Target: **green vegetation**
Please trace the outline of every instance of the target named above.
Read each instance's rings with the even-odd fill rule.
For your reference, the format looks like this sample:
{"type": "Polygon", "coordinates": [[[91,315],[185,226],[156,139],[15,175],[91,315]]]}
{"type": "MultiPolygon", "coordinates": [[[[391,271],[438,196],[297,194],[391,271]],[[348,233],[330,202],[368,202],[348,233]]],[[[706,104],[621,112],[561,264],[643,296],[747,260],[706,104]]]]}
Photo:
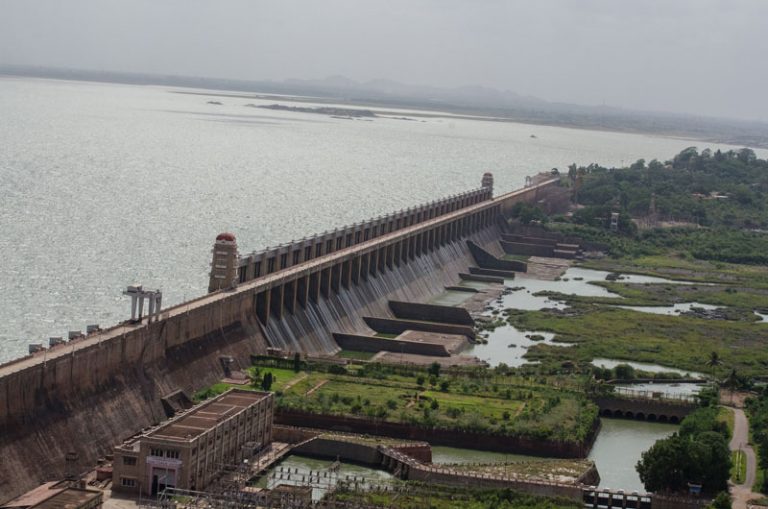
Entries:
{"type": "MultiPolygon", "coordinates": [[[[270,387],[275,393],[278,408],[318,414],[347,416],[426,427],[498,434],[568,442],[581,442],[588,437],[597,418],[598,409],[583,393],[583,384],[577,377],[564,375],[534,376],[502,365],[492,370],[481,368],[446,370],[435,364],[422,368],[411,366],[386,366],[378,364],[342,365],[318,362],[302,363],[302,372],[287,368],[294,365],[293,360],[262,357],[248,371],[253,383],[239,387],[254,390],[265,390],[265,382],[271,378],[270,387]]],[[[220,394],[232,386],[226,384],[217,384],[196,394],[194,400],[199,401],[220,394]]]]}
{"type": "Polygon", "coordinates": [[[734,425],[735,419],[734,412],[730,409],[726,407],[718,407],[719,411],[716,418],[718,422],[724,424],[728,431],[728,436],[732,437],[735,423],[734,425]]]}
{"type": "Polygon", "coordinates": [[[605,282],[592,283],[622,297],[621,301],[614,297],[591,297],[561,294],[557,292],[541,292],[536,295],[545,295],[556,300],[561,300],[571,304],[576,303],[633,306],[666,306],[684,302],[694,302],[737,309],[726,309],[722,311],[734,320],[757,321],[758,317],[752,313],[753,309],[768,309],[768,289],[760,289],[741,286],[682,284],[605,282]]]}
{"type": "Polygon", "coordinates": [[[603,227],[612,210],[636,217],[655,213],[662,219],[708,226],[732,228],[751,228],[768,226],[768,161],[758,159],[752,150],[744,148],[739,151],[713,152],[706,148],[700,154],[695,147],[689,147],[664,164],[655,160],[647,164],[641,159],[627,168],[609,169],[594,164],[578,168],[573,165],[568,172],[577,202],[584,206],[574,216],[574,222],[603,227]]]}
{"type": "Polygon", "coordinates": [[[768,288],[768,267],[710,261],[696,260],[679,252],[669,250],[662,254],[633,257],[592,259],[580,264],[586,268],[626,273],[634,273],[695,282],[707,282],[731,285],[737,289],[741,286],[752,288],[768,288]]]}
{"type": "Polygon", "coordinates": [[[198,403],[202,401],[219,395],[225,392],[231,388],[237,386],[225,383],[217,383],[207,388],[200,390],[195,393],[192,398],[194,403],[198,403]]]}
{"type": "Polygon", "coordinates": [[[599,246],[614,258],[665,257],[672,253],[684,261],[704,260],[720,263],[763,265],[768,264],[768,236],[762,230],[768,227],[768,161],[756,158],[750,149],[726,152],[703,150],[700,154],[695,147],[689,147],[666,163],[640,160],[627,168],[605,168],[595,164],[584,167],[571,166],[563,181],[573,189],[573,200],[580,206],[570,217],[541,218],[523,206],[518,215],[520,221],[533,219],[548,223],[549,227],[570,235],[574,235],[599,246]],[[618,233],[609,230],[611,213],[618,213],[618,233]]]}
{"type": "Polygon", "coordinates": [[[442,373],[438,364],[422,369],[412,367],[407,375],[377,364],[367,364],[346,369],[347,373],[312,372],[289,389],[278,394],[278,408],[328,415],[351,416],[430,427],[568,441],[580,441],[586,438],[597,415],[597,408],[582,395],[571,391],[557,390],[512,376],[496,379],[493,384],[479,378],[472,372],[453,371],[449,373],[442,373]]]}
{"type": "Polygon", "coordinates": [[[718,493],[709,506],[707,506],[707,509],[732,509],[732,501],[730,496],[728,492],[724,491],[718,493]]]}
{"type": "Polygon", "coordinates": [[[521,330],[546,331],[555,333],[554,341],[573,343],[570,348],[540,343],[529,348],[527,358],[532,360],[553,361],[588,361],[596,357],[602,357],[660,364],[694,372],[708,372],[706,364],[710,351],[720,351],[724,366],[717,367],[717,372],[725,375],[725,366],[734,367],[746,375],[764,374],[768,363],[764,326],[742,321],[706,320],[694,317],[660,315],[606,306],[578,304],[567,312],[547,310],[509,313],[508,322],[521,330]]]}
{"type": "Polygon", "coordinates": [[[744,452],[740,450],[732,451],[732,464],[730,474],[730,478],[735,484],[739,484],[743,483],[746,475],[746,456],[744,452]]]}
{"type": "Polygon", "coordinates": [[[350,350],[341,350],[337,355],[338,357],[343,358],[357,360],[369,360],[377,353],[373,352],[366,352],[350,350]]]}
{"type": "Polygon", "coordinates": [[[768,388],[763,387],[757,397],[747,399],[745,407],[749,417],[752,441],[758,460],[758,473],[753,490],[764,493],[768,492],[768,487],[766,471],[768,470],[768,388]]]}
{"type": "Polygon", "coordinates": [[[469,463],[442,465],[455,471],[469,471],[479,474],[499,476],[514,476],[521,479],[527,478],[531,479],[557,481],[562,482],[567,479],[575,481],[582,475],[595,465],[592,461],[584,459],[541,458],[533,460],[483,464],[469,463]]]}
{"type": "Polygon", "coordinates": [[[731,466],[731,453],[728,447],[728,431],[726,426],[717,419],[718,409],[714,407],[699,408],[682,421],[679,431],[667,438],[657,441],[648,451],[644,452],[636,467],[645,488],[650,491],[687,492],[689,483],[701,484],[703,492],[714,494],[728,489],[727,482],[730,477],[731,466]]]}
{"type": "Polygon", "coordinates": [[[489,508],[498,509],[576,509],[582,506],[579,503],[563,499],[547,498],[506,490],[475,489],[462,487],[445,487],[432,484],[426,486],[419,483],[409,483],[408,491],[368,492],[360,492],[341,489],[336,492],[335,497],[339,501],[389,509],[485,509],[489,508]]]}

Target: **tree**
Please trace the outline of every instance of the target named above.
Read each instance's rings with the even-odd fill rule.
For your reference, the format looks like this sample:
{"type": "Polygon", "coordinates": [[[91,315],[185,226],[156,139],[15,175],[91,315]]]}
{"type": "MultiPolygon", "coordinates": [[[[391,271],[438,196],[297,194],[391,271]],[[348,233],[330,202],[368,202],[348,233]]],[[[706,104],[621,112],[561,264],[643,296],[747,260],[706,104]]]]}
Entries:
{"type": "Polygon", "coordinates": [[[434,362],[429,366],[428,371],[428,372],[431,376],[438,377],[439,377],[441,368],[439,363],[438,362],[434,362]]]}
{"type": "Polygon", "coordinates": [[[689,482],[701,484],[704,492],[712,494],[726,490],[731,466],[731,455],[727,441],[727,430],[723,431],[716,418],[717,412],[715,408],[698,409],[684,419],[679,432],[665,439],[657,441],[649,450],[644,453],[636,468],[645,487],[649,491],[685,492],[689,482]]]}
{"type": "Polygon", "coordinates": [[[731,497],[727,491],[723,491],[718,494],[713,501],[708,507],[708,509],[731,509],[731,497]]]}
{"type": "Polygon", "coordinates": [[[763,470],[764,484],[761,488],[764,493],[768,490],[768,469],[768,435],[764,435],[762,439],[759,444],[758,453],[758,463],[761,469],[763,470]]]}
{"type": "Polygon", "coordinates": [[[294,356],[293,361],[293,369],[297,374],[301,369],[301,360],[300,353],[296,352],[294,356]]]}
{"type": "Polygon", "coordinates": [[[718,352],[712,351],[709,355],[708,359],[705,364],[712,369],[712,378],[715,379],[715,368],[723,363],[719,356],[718,352]]]}
{"type": "Polygon", "coordinates": [[[614,369],[614,374],[615,378],[623,380],[627,380],[635,378],[635,368],[628,364],[618,364],[614,369]]]}
{"type": "Polygon", "coordinates": [[[685,474],[687,467],[687,441],[675,433],[669,438],[657,441],[650,449],[642,454],[641,459],[636,466],[636,470],[647,491],[681,491],[686,485],[687,481],[685,474]]]}
{"type": "Polygon", "coordinates": [[[266,391],[270,391],[272,385],[274,380],[274,378],[271,372],[269,372],[264,375],[261,385],[262,390],[266,391]]]}

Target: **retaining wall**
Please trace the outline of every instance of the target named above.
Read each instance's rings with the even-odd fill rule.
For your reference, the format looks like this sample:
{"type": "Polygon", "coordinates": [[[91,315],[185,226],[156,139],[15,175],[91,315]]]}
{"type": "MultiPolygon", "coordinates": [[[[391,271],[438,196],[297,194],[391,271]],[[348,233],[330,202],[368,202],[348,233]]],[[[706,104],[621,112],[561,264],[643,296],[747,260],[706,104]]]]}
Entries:
{"type": "Polygon", "coordinates": [[[412,302],[390,301],[389,306],[393,313],[397,318],[413,320],[427,321],[459,325],[472,326],[474,321],[466,309],[458,307],[412,302]]]}
{"type": "Polygon", "coordinates": [[[338,344],[342,349],[369,352],[387,351],[392,352],[422,355],[442,357],[447,357],[451,355],[444,344],[424,342],[418,342],[384,338],[379,337],[340,333],[334,333],[334,338],[338,344]]]}
{"type": "Polygon", "coordinates": [[[407,330],[411,330],[450,334],[464,335],[472,339],[476,338],[473,326],[448,324],[431,322],[373,317],[366,316],[364,319],[367,325],[373,330],[380,333],[399,335],[407,330]]]}
{"type": "Polygon", "coordinates": [[[341,416],[322,415],[282,409],[276,411],[275,421],[280,424],[295,426],[308,426],[331,430],[384,436],[428,442],[432,444],[530,455],[546,457],[582,458],[587,456],[599,426],[597,421],[589,439],[583,443],[565,442],[506,436],[484,433],[474,433],[457,430],[437,429],[405,424],[341,416]]]}
{"type": "Polygon", "coordinates": [[[489,251],[487,246],[478,245],[475,241],[469,240],[467,244],[472,256],[480,268],[520,272],[527,272],[527,263],[515,260],[507,260],[499,259],[499,255],[489,251]]]}

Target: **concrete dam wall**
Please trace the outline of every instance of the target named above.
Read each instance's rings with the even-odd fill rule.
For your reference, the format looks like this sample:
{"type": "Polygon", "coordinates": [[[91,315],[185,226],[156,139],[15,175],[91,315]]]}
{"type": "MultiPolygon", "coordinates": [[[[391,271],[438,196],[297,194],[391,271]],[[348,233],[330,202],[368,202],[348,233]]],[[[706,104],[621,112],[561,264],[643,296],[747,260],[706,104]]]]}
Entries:
{"type": "Polygon", "coordinates": [[[482,195],[465,196],[455,210],[446,210],[360,243],[239,283],[236,287],[219,290],[134,322],[125,322],[88,336],[0,366],[0,494],[0,503],[46,480],[63,477],[68,469],[84,471],[126,438],[167,418],[173,410],[172,396],[182,390],[187,396],[224,378],[229,372],[249,366],[251,355],[264,354],[269,346],[312,354],[332,354],[339,349],[332,336],[334,332],[370,334],[363,316],[391,316],[388,301],[424,302],[458,281],[458,274],[475,264],[467,245],[469,239],[496,256],[501,254],[496,218],[516,201],[541,201],[556,184],[549,181],[492,199],[482,195]],[[67,467],[65,457],[73,451],[78,459],[67,467]]]}
{"type": "MultiPolygon", "coordinates": [[[[459,274],[475,263],[466,245],[465,238],[448,244],[401,265],[369,277],[363,283],[340,289],[339,293],[333,294],[296,313],[284,313],[280,319],[271,318],[265,328],[267,338],[271,346],[290,352],[302,352],[317,355],[336,353],[340,349],[333,337],[333,333],[340,332],[359,334],[373,334],[364,320],[365,316],[392,317],[389,301],[423,302],[443,292],[445,287],[459,283],[459,274]]],[[[498,229],[494,226],[490,226],[470,238],[498,254],[502,254],[498,244],[498,229]]]]}

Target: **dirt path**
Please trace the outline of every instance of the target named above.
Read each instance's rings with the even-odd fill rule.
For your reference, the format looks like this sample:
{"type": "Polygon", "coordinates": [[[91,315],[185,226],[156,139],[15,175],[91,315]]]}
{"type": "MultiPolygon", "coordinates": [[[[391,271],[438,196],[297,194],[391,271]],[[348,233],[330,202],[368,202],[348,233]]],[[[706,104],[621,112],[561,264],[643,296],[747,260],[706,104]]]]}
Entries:
{"type": "Polygon", "coordinates": [[[744,453],[746,458],[746,473],[744,483],[732,486],[730,491],[733,498],[733,509],[747,509],[747,503],[750,499],[759,497],[759,494],[753,493],[751,488],[754,483],[755,479],[757,465],[754,451],[748,443],[749,431],[749,425],[748,420],[742,409],[730,407],[734,414],[734,426],[733,435],[728,447],[733,451],[741,449],[744,453]]]}
{"type": "Polygon", "coordinates": [[[282,390],[285,391],[289,389],[295,385],[308,377],[308,373],[302,373],[301,375],[287,383],[283,388],[282,390]]]}
{"type": "Polygon", "coordinates": [[[308,396],[312,394],[319,389],[328,382],[327,378],[326,380],[322,380],[317,384],[306,392],[305,396],[308,396]]]}

